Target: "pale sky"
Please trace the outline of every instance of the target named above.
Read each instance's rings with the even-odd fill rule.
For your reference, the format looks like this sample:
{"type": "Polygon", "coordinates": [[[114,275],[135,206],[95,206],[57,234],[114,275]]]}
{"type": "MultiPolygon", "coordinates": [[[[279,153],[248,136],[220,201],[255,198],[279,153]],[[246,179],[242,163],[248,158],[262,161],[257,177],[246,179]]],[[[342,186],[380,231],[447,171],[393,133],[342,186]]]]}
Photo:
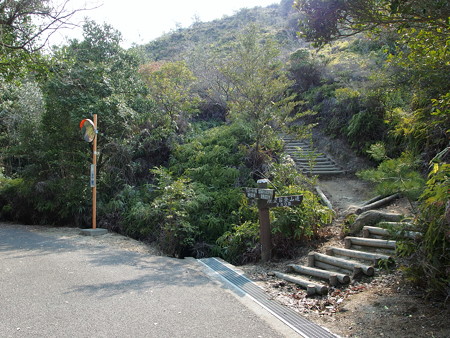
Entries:
{"type": "MultiPolygon", "coordinates": [[[[122,33],[124,39],[123,47],[130,47],[132,43],[144,44],[174,29],[179,25],[184,28],[190,26],[196,17],[203,22],[210,21],[232,15],[241,8],[252,8],[258,6],[264,7],[281,1],[279,0],[146,0],[69,0],[70,8],[92,8],[99,6],[98,8],[80,13],[73,21],[81,24],[85,16],[101,24],[105,22],[111,25],[122,33]]],[[[66,36],[73,38],[81,38],[81,29],[65,29],[55,34],[51,41],[53,45],[64,41],[66,36]]],[[[58,4],[64,0],[52,0],[58,4]]]]}

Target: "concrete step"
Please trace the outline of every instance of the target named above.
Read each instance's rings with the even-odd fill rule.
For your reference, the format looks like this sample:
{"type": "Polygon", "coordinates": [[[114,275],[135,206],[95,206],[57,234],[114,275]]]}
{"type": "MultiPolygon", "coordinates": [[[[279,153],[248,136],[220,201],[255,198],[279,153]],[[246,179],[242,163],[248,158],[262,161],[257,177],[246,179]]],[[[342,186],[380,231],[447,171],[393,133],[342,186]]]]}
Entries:
{"type": "Polygon", "coordinates": [[[285,153],[291,156],[300,172],[304,174],[321,175],[336,175],[345,174],[345,171],[326,155],[313,149],[312,145],[308,142],[294,139],[293,137],[287,136],[284,137],[285,145],[285,153]],[[310,163],[314,164],[311,169],[310,163]]]}
{"type": "Polygon", "coordinates": [[[300,164],[302,164],[306,165],[310,163],[318,165],[333,165],[338,166],[337,164],[328,158],[319,158],[315,160],[311,160],[311,161],[301,158],[297,158],[295,159],[293,158],[294,161],[300,164]]]}
{"type": "Polygon", "coordinates": [[[310,145],[305,143],[286,143],[284,147],[287,149],[298,148],[306,149],[310,149],[310,145]]]}
{"type": "Polygon", "coordinates": [[[337,175],[341,175],[347,173],[344,171],[339,171],[335,170],[337,171],[323,171],[319,172],[315,171],[309,172],[311,171],[303,171],[303,174],[307,175],[322,176],[328,176],[337,175]]]}
{"type": "MultiPolygon", "coordinates": [[[[327,170],[332,169],[340,169],[339,167],[332,163],[328,163],[322,162],[324,163],[320,163],[313,166],[313,168],[318,169],[323,169],[327,170]]],[[[307,164],[303,163],[299,163],[299,167],[300,166],[308,168],[310,167],[307,164]]]]}

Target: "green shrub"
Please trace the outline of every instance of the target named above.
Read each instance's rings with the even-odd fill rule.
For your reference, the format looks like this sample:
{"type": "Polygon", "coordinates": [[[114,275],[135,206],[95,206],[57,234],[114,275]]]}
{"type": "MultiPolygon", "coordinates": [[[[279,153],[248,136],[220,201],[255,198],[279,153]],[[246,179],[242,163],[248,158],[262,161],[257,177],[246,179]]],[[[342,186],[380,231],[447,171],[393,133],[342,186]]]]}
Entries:
{"type": "Polygon", "coordinates": [[[414,282],[424,287],[429,294],[444,296],[442,297],[448,300],[450,287],[450,234],[449,230],[450,224],[450,164],[439,162],[434,164],[426,184],[426,188],[420,198],[420,213],[416,223],[417,225],[417,230],[424,234],[423,238],[414,242],[408,241],[402,244],[400,252],[403,256],[409,256],[411,263],[406,269],[407,276],[414,282]]]}
{"type": "Polygon", "coordinates": [[[364,152],[373,141],[376,140],[382,139],[386,131],[382,115],[376,114],[371,111],[362,111],[352,116],[348,124],[345,129],[346,134],[351,144],[361,152],[364,152]]]}
{"type": "Polygon", "coordinates": [[[280,207],[272,209],[272,215],[273,219],[272,224],[272,233],[281,233],[284,237],[300,241],[317,236],[319,228],[332,222],[332,211],[325,206],[321,205],[317,197],[311,191],[299,190],[299,187],[290,186],[283,189],[286,192],[282,195],[303,195],[303,200],[300,205],[292,207],[280,207]]]}
{"type": "Polygon", "coordinates": [[[166,253],[175,257],[183,257],[195,243],[198,232],[198,226],[190,222],[190,213],[198,209],[200,199],[193,185],[189,179],[184,178],[172,179],[169,172],[162,168],[152,170],[157,176],[159,196],[155,198],[151,204],[152,214],[152,227],[157,235],[157,242],[160,248],[166,253]]]}
{"type": "Polygon", "coordinates": [[[256,261],[260,257],[259,234],[259,223],[252,221],[247,221],[242,224],[234,226],[231,230],[224,233],[217,241],[217,243],[220,248],[220,253],[223,258],[233,264],[243,264],[256,261]]]}
{"type": "Polygon", "coordinates": [[[9,221],[18,221],[26,223],[30,223],[31,221],[30,204],[27,198],[29,195],[29,187],[25,185],[23,179],[11,179],[4,177],[0,177],[0,220],[9,221]]]}
{"type": "MultiPolygon", "coordinates": [[[[364,170],[357,173],[357,176],[365,180],[376,183],[376,189],[379,194],[386,195],[399,192],[405,195],[410,200],[417,200],[423,190],[424,184],[424,180],[421,174],[417,170],[419,163],[415,157],[410,152],[404,152],[401,157],[394,159],[386,159],[375,169],[364,170]]],[[[376,153],[378,157],[383,155],[379,152],[382,150],[378,144],[376,147],[372,149],[372,153],[376,153]]]]}
{"type": "Polygon", "coordinates": [[[106,228],[131,237],[148,241],[152,241],[156,239],[153,235],[152,222],[153,212],[150,204],[152,199],[151,187],[147,185],[139,187],[134,187],[126,184],[114,197],[105,202],[99,200],[98,207],[99,225],[106,228]]]}
{"type": "Polygon", "coordinates": [[[0,181],[0,201],[3,206],[0,215],[1,219],[30,224],[39,224],[70,225],[81,226],[90,220],[90,200],[87,196],[87,189],[74,180],[54,180],[35,183],[21,179],[10,179],[2,178],[0,181]]]}

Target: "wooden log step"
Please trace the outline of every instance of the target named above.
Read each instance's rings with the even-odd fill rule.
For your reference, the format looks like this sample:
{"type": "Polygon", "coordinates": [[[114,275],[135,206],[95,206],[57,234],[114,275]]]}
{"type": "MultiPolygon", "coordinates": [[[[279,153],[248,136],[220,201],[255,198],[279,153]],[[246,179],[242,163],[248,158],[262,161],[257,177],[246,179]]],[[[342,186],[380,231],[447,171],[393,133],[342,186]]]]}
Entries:
{"type": "Polygon", "coordinates": [[[331,255],[332,256],[336,255],[365,260],[371,261],[374,266],[378,266],[380,260],[384,260],[392,262],[393,260],[391,256],[386,255],[378,253],[372,253],[355,250],[345,249],[341,248],[331,247],[326,250],[327,255],[331,255]]]}
{"type": "Polygon", "coordinates": [[[377,223],[377,226],[380,227],[390,229],[404,229],[413,227],[413,223],[409,222],[401,222],[385,221],[381,221],[377,223]]]}
{"type": "Polygon", "coordinates": [[[423,237],[423,233],[414,231],[407,230],[405,229],[412,228],[413,224],[409,222],[380,222],[376,225],[384,229],[390,229],[391,231],[390,235],[392,235],[404,238],[415,239],[423,237]]]}
{"type": "Polygon", "coordinates": [[[330,201],[329,200],[323,192],[319,186],[315,186],[315,189],[317,193],[322,201],[329,209],[333,210],[333,207],[330,201]]]}
{"type": "Polygon", "coordinates": [[[376,196],[367,201],[362,203],[361,206],[365,206],[382,199],[383,198],[387,196],[383,195],[385,196],[381,195],[377,195],[379,196],[376,196]]]}
{"type": "Polygon", "coordinates": [[[347,269],[343,268],[333,265],[325,263],[320,261],[316,261],[315,264],[316,267],[325,270],[351,276],[352,280],[358,278],[362,275],[364,274],[362,270],[359,266],[352,269],[347,269]]]}
{"type": "Polygon", "coordinates": [[[273,274],[277,277],[284,280],[294,283],[301,286],[306,289],[307,289],[307,294],[312,296],[313,292],[314,292],[321,295],[324,295],[328,293],[328,287],[325,285],[307,280],[297,277],[286,274],[280,272],[274,271],[273,274]]]}
{"type": "Polygon", "coordinates": [[[379,227],[365,226],[363,228],[363,237],[368,239],[371,235],[382,236],[386,237],[393,236],[401,238],[416,239],[422,237],[423,234],[419,232],[409,231],[405,231],[398,229],[394,229],[390,230],[383,228],[379,227]]]}
{"type": "Polygon", "coordinates": [[[390,203],[394,200],[399,198],[400,196],[401,195],[397,193],[387,197],[381,199],[369,204],[367,204],[361,207],[356,210],[356,214],[360,214],[366,211],[378,208],[385,205],[390,203]]]}
{"type": "Polygon", "coordinates": [[[353,271],[353,269],[357,267],[361,268],[364,273],[368,276],[373,276],[374,274],[374,270],[373,266],[365,265],[361,263],[358,262],[336,257],[318,253],[314,253],[314,256],[315,262],[319,261],[321,262],[340,267],[353,271]]]}
{"type": "Polygon", "coordinates": [[[329,281],[329,284],[335,286],[338,282],[342,284],[348,284],[350,281],[350,276],[340,273],[332,272],[325,270],[304,266],[293,264],[286,265],[289,269],[299,273],[319,278],[324,279],[329,281]]]}
{"type": "Polygon", "coordinates": [[[364,226],[363,229],[363,237],[365,238],[369,238],[371,235],[384,236],[386,237],[391,235],[389,231],[389,230],[383,228],[370,226],[364,226]]]}
{"type": "Polygon", "coordinates": [[[351,237],[347,237],[344,239],[345,243],[345,249],[349,249],[353,246],[351,245],[356,245],[370,247],[381,248],[386,249],[395,250],[396,246],[396,241],[392,240],[375,239],[367,238],[351,237]]]}

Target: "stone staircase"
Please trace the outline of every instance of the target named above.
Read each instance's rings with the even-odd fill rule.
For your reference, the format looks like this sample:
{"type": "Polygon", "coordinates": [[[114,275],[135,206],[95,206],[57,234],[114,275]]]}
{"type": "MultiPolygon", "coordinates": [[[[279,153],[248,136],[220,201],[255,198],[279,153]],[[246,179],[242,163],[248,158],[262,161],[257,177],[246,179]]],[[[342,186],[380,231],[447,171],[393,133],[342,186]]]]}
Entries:
{"type": "Polygon", "coordinates": [[[344,174],[345,172],[342,167],[335,163],[330,157],[325,154],[317,152],[309,142],[304,140],[296,140],[290,136],[284,135],[283,138],[285,145],[284,149],[286,154],[290,156],[296,164],[297,167],[300,172],[307,175],[335,175],[344,174]]]}
{"type": "MultiPolygon", "coordinates": [[[[308,258],[307,265],[301,265],[291,264],[287,265],[286,273],[273,271],[273,275],[279,278],[296,284],[307,290],[307,295],[312,295],[316,294],[323,295],[327,294],[330,286],[335,286],[348,284],[355,279],[359,279],[363,276],[372,277],[383,267],[394,263],[396,241],[389,238],[391,232],[381,227],[377,227],[370,226],[363,229],[364,237],[346,237],[344,240],[345,248],[337,247],[331,247],[327,248],[325,253],[312,252],[308,254],[308,258]]],[[[413,234],[406,232],[404,236],[408,237],[413,234]]],[[[415,233],[412,235],[416,236],[419,234],[415,233]]]]}

